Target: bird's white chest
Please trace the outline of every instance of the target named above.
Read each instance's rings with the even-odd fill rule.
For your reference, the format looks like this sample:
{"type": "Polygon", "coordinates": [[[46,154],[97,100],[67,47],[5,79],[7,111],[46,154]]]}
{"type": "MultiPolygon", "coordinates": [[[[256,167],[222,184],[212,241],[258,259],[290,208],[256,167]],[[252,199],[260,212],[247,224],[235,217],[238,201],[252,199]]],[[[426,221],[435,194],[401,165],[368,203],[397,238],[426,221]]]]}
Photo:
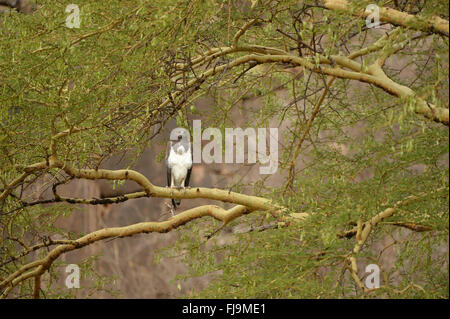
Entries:
{"type": "Polygon", "coordinates": [[[177,174],[185,175],[187,174],[187,170],[191,168],[192,166],[192,159],[191,150],[189,149],[188,151],[181,154],[176,153],[172,148],[170,152],[168,159],[168,164],[171,169],[173,174],[177,174]]]}

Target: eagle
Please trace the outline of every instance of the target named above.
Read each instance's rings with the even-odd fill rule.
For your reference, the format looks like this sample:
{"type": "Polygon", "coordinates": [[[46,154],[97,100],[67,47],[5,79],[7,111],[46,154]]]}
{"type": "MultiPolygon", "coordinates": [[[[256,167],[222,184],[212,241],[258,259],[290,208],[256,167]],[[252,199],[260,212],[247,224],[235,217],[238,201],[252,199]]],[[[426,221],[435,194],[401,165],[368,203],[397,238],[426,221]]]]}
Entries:
{"type": "MultiPolygon", "coordinates": [[[[189,131],[182,128],[177,128],[171,131],[170,139],[167,145],[166,154],[167,180],[168,187],[180,189],[189,186],[189,182],[192,170],[193,156],[189,131]]],[[[180,199],[172,199],[172,203],[175,210],[180,204],[180,199]]]]}

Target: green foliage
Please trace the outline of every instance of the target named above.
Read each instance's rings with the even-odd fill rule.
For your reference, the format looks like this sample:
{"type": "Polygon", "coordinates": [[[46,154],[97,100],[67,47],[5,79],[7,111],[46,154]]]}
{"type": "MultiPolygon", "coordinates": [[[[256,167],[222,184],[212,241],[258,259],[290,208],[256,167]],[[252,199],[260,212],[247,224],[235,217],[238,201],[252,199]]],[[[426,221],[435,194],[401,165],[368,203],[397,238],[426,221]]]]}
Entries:
{"type": "MultiPolygon", "coordinates": [[[[324,75],[284,63],[238,66],[202,80],[199,87],[187,85],[211,65],[219,67],[247,54],[243,52],[221,57],[196,71],[184,70],[176,82],[177,64],[187,63],[210,48],[232,46],[234,34],[251,18],[261,18],[259,24],[249,28],[239,41],[243,44],[277,48],[304,58],[318,66],[319,56],[346,55],[370,44],[387,30],[366,30],[364,20],[339,11],[324,10],[313,1],[261,1],[252,9],[248,1],[236,2],[205,0],[107,1],[86,2],[81,5],[81,28],[69,29],[65,25],[67,1],[38,1],[39,9],[32,16],[16,13],[0,14],[0,190],[20,175],[25,166],[50,159],[51,138],[59,132],[81,129],[77,134],[70,134],[54,146],[58,156],[76,167],[98,168],[104,159],[122,152],[132,153],[129,168],[170,119],[175,119],[184,127],[193,116],[201,116],[203,127],[289,127],[280,134],[282,186],[274,187],[263,178],[256,183],[235,184],[233,189],[270,198],[288,208],[285,217],[292,213],[309,213],[307,220],[260,231],[235,232],[205,241],[205,235],[220,227],[218,223],[202,219],[183,226],[179,242],[163,251],[169,256],[182,256],[190,271],[178,278],[211,274],[213,279],[208,289],[196,292],[195,297],[226,298],[327,298],[364,296],[345,270],[347,259],[355,244],[355,238],[340,238],[342,233],[354,227],[358,220],[366,221],[410,195],[428,194],[398,210],[394,216],[376,226],[359,254],[361,278],[368,263],[381,263],[385,247],[378,247],[388,237],[395,243],[395,266],[383,272],[382,287],[368,297],[448,298],[448,128],[414,114],[416,98],[393,98],[380,88],[342,79],[334,82],[305,140],[295,166],[293,182],[287,185],[290,166],[297,144],[328,80],[324,75]],[[195,101],[202,96],[213,97],[216,106],[204,114],[196,110],[195,101]],[[427,226],[433,231],[418,233],[399,229],[395,222],[427,226]]],[[[448,108],[448,38],[437,34],[427,34],[403,28],[397,38],[389,39],[383,49],[389,50],[401,40],[411,40],[384,69],[391,79],[414,90],[421,97],[439,107],[448,108]]],[[[57,219],[71,213],[70,205],[20,207],[23,201],[32,201],[34,184],[41,190],[64,178],[56,169],[30,176],[0,206],[1,264],[24,250],[23,241],[33,244],[48,236],[58,235],[65,239],[79,238],[55,226],[57,219]]],[[[443,13],[448,7],[448,1],[427,1],[422,4],[407,4],[402,8],[425,19],[443,13]]],[[[272,215],[255,213],[234,221],[226,227],[233,230],[281,222],[272,215]]],[[[94,271],[94,260],[88,259],[83,265],[86,274],[93,283],[92,291],[110,290],[112,283],[94,271]]],[[[364,71],[378,57],[374,52],[357,59],[364,71]]],[[[47,297],[73,298],[66,289],[45,291],[47,297]]],[[[17,269],[18,264],[8,263],[0,267],[0,279],[17,269]]],[[[33,290],[25,284],[15,297],[29,297],[33,290]]],[[[352,1],[352,9],[360,9],[374,1],[352,1]]],[[[50,272],[50,283],[58,281],[55,265],[50,272]]],[[[21,264],[34,261],[32,253],[21,260],[21,264]]],[[[389,1],[378,3],[390,7],[389,1]]]]}

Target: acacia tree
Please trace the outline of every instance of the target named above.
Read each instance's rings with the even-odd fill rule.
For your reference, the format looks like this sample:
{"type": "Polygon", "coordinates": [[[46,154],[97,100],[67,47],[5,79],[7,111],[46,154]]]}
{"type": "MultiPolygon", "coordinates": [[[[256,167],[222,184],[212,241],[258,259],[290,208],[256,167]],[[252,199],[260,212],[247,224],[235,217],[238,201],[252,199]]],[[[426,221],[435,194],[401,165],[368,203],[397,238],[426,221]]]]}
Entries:
{"type": "Polygon", "coordinates": [[[364,9],[374,1],[184,1],[158,1],[113,1],[84,4],[81,9],[82,28],[72,30],[64,25],[66,2],[39,1],[37,11],[28,16],[12,11],[0,16],[0,148],[1,254],[0,291],[2,297],[41,296],[41,278],[61,255],[105,239],[185,228],[180,241],[168,251],[169,255],[182,253],[191,270],[184,276],[196,276],[218,270],[223,271],[200,296],[229,297],[320,297],[355,296],[448,297],[448,205],[448,164],[444,163],[448,148],[448,32],[447,1],[378,1],[380,28],[368,28],[365,20],[371,13],[364,9]],[[250,126],[268,127],[271,120],[288,129],[284,132],[279,166],[285,177],[282,185],[276,188],[265,179],[241,187],[238,192],[200,187],[179,191],[156,185],[133,168],[133,160],[121,170],[110,170],[101,166],[106,159],[121,152],[133,152],[136,159],[173,117],[186,124],[196,112],[194,103],[200,96],[213,96],[216,105],[204,120],[223,129],[234,124],[229,114],[238,108],[249,117],[250,126]],[[121,227],[101,229],[77,238],[53,226],[55,220],[80,204],[116,204],[141,197],[202,198],[235,204],[229,210],[215,205],[200,206],[180,213],[164,222],[146,222],[121,227]],[[58,186],[77,179],[134,181],[142,190],[105,198],[71,198],[58,195],[58,186]],[[218,231],[244,223],[260,224],[234,236],[239,240],[221,246],[212,239],[213,247],[206,249],[203,243],[205,228],[218,231]],[[380,260],[385,248],[375,251],[373,245],[386,236],[394,238],[398,253],[395,268],[402,276],[384,270],[380,260]],[[382,286],[378,289],[366,288],[362,266],[370,262],[382,267],[382,286]],[[261,102],[257,108],[245,106],[244,100],[258,96],[261,102]],[[41,193],[51,188],[51,195],[36,201],[31,200],[33,192],[41,193]],[[222,225],[200,223],[205,215],[221,221],[222,225]],[[399,228],[408,228],[408,234],[396,238],[399,228]],[[276,95],[281,90],[288,95],[288,102],[276,95]],[[350,132],[356,125],[361,129],[358,135],[350,132]],[[443,254],[437,254],[437,247],[447,247],[443,254]]]}

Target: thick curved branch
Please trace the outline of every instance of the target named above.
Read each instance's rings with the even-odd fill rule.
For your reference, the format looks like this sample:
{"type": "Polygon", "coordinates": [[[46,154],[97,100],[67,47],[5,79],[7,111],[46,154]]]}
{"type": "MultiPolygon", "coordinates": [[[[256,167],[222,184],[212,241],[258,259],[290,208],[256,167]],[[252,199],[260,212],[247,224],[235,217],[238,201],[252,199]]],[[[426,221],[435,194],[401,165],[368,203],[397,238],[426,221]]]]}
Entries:
{"type": "MultiPolygon", "coordinates": [[[[417,16],[389,8],[385,8],[381,7],[379,11],[380,17],[380,21],[391,23],[391,24],[417,30],[442,34],[448,37],[449,35],[449,22],[446,20],[436,16],[425,20],[417,16]]],[[[326,0],[322,2],[327,9],[344,11],[358,17],[366,17],[372,13],[364,10],[353,10],[350,3],[346,0],[326,0]]]]}
{"type": "MultiPolygon", "coordinates": [[[[303,66],[312,71],[318,73],[322,73],[335,77],[346,79],[356,80],[362,82],[375,85],[390,94],[400,98],[411,97],[417,100],[414,110],[417,113],[436,122],[449,126],[449,109],[445,108],[437,107],[416,96],[415,92],[409,88],[399,84],[390,79],[384,72],[378,64],[373,64],[369,69],[369,73],[349,71],[340,68],[320,67],[303,58],[289,55],[255,55],[251,54],[237,59],[231,63],[234,66],[251,61],[262,63],[280,62],[295,65],[303,66]]],[[[356,62],[352,61],[351,63],[344,57],[340,57],[340,64],[347,63],[353,66],[356,62]]],[[[338,59],[334,58],[337,63],[338,59]]]]}
{"type": "MultiPolygon", "coordinates": [[[[108,199],[104,202],[99,199],[85,200],[87,199],[73,199],[73,203],[92,204],[117,203],[133,198],[137,198],[145,196],[151,197],[189,199],[200,198],[217,200],[246,206],[253,209],[270,210],[282,208],[272,204],[271,200],[259,197],[242,194],[220,189],[199,187],[194,188],[178,189],[153,185],[144,175],[136,171],[129,169],[114,170],[102,169],[78,169],[51,156],[50,161],[33,164],[25,168],[25,172],[18,178],[8,185],[2,194],[5,198],[19,181],[25,179],[28,173],[43,169],[58,168],[62,170],[72,178],[86,179],[95,180],[99,179],[116,180],[128,180],[133,181],[142,187],[143,192],[132,193],[108,199]]],[[[72,202],[70,198],[60,197],[60,201],[72,202]]]]}
{"type": "MultiPolygon", "coordinates": [[[[91,169],[78,169],[74,168],[68,164],[56,159],[51,158],[49,162],[49,168],[59,168],[65,171],[70,177],[96,180],[96,179],[119,180],[132,180],[141,186],[149,198],[150,197],[175,198],[184,199],[201,198],[217,200],[243,205],[250,208],[266,210],[271,209],[280,209],[272,204],[270,200],[254,196],[246,195],[224,190],[199,187],[195,188],[189,188],[181,190],[165,187],[155,186],[143,175],[137,171],[125,169],[123,170],[91,169]]],[[[141,194],[136,194],[133,196],[138,196],[141,194]]]]}
{"type": "MultiPolygon", "coordinates": [[[[129,237],[137,234],[154,232],[165,233],[181,226],[191,221],[202,217],[209,216],[221,221],[226,224],[239,217],[255,210],[239,205],[227,210],[215,205],[205,205],[185,211],[173,217],[166,221],[158,222],[144,222],[122,227],[107,228],[92,232],[68,244],[59,245],[53,249],[42,259],[23,266],[0,283],[0,289],[4,289],[0,297],[5,298],[13,288],[25,280],[32,278],[39,278],[44,272],[50,268],[52,264],[58,257],[67,252],[84,247],[101,240],[118,237],[129,237]]],[[[35,280],[40,283],[39,279],[35,280]]]]}
{"type": "MultiPolygon", "coordinates": [[[[400,98],[410,97],[415,99],[416,103],[414,109],[416,113],[434,121],[449,126],[449,112],[448,108],[437,107],[434,105],[425,101],[416,95],[414,91],[410,88],[397,83],[391,79],[385,74],[380,65],[382,63],[378,61],[370,66],[367,72],[363,72],[361,64],[351,59],[380,49],[385,39],[384,37],[381,41],[375,44],[368,49],[353,54],[348,57],[334,55],[329,58],[319,57],[318,65],[305,58],[273,51],[267,52],[266,48],[255,48],[255,46],[244,46],[236,48],[230,48],[219,53],[223,55],[236,52],[251,52],[250,54],[239,57],[229,63],[207,69],[196,78],[189,81],[182,90],[175,92],[171,98],[175,98],[185,90],[192,87],[201,85],[205,79],[243,64],[254,62],[261,64],[266,63],[286,63],[295,66],[302,66],[316,73],[325,74],[337,78],[354,80],[374,85],[382,89],[386,92],[400,98]],[[326,64],[331,65],[336,62],[340,67],[330,67],[319,65],[326,64]],[[344,68],[351,69],[346,71],[344,68]]],[[[171,101],[168,98],[161,106],[163,107],[171,101]]]]}

